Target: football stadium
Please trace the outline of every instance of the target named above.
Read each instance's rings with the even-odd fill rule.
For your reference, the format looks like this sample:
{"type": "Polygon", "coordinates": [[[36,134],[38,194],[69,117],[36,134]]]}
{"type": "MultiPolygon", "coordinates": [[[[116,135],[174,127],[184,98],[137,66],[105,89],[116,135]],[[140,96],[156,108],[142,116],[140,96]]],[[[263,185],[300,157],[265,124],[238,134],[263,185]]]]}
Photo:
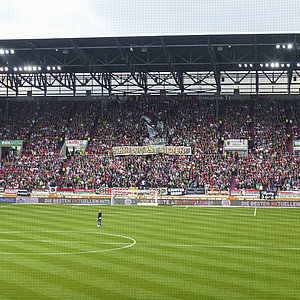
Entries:
{"type": "Polygon", "coordinates": [[[0,62],[0,299],[299,299],[300,243],[300,27],[299,21],[300,5],[297,1],[219,1],[173,0],[142,2],[134,1],[51,1],[1,1],[0,62]]]}

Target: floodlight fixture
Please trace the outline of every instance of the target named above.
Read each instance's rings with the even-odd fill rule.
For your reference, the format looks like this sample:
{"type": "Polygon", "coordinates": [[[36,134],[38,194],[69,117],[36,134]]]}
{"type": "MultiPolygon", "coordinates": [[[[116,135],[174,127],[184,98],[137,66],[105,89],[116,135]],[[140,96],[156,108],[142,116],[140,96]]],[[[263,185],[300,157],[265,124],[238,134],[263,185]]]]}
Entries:
{"type": "Polygon", "coordinates": [[[290,63],[289,62],[286,66],[289,68],[290,67],[290,63]]]}
{"type": "Polygon", "coordinates": [[[279,67],[279,63],[278,62],[274,62],[276,63],[274,64],[277,69],[279,67]]]}
{"type": "Polygon", "coordinates": [[[276,47],[276,49],[280,49],[280,44],[277,44],[276,47]]]}
{"type": "Polygon", "coordinates": [[[4,70],[5,71],[7,72],[9,69],[8,67],[5,67],[4,70]]]}
{"type": "Polygon", "coordinates": [[[3,55],[5,53],[4,49],[0,49],[0,55],[3,55]]]}
{"type": "Polygon", "coordinates": [[[38,69],[36,68],[38,67],[34,66],[32,67],[33,71],[36,71],[38,69]]]}
{"type": "Polygon", "coordinates": [[[267,63],[266,62],[265,67],[269,67],[269,63],[267,63]]]}
{"type": "Polygon", "coordinates": [[[293,44],[289,43],[287,46],[288,49],[292,49],[293,48],[293,44]]]}

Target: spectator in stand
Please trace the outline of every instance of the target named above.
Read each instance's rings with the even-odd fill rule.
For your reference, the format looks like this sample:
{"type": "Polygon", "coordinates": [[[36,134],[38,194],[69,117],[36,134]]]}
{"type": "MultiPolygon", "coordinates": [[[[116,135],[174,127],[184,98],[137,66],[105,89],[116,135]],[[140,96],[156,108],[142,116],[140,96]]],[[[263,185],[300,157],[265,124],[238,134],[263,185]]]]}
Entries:
{"type": "Polygon", "coordinates": [[[254,151],[256,154],[271,153],[269,154],[287,155],[287,140],[286,123],[285,121],[287,116],[286,115],[284,107],[284,104],[271,102],[262,102],[255,106],[254,114],[255,114],[254,120],[255,124],[254,131],[254,151]]]}
{"type": "MultiPolygon", "coordinates": [[[[0,124],[2,131],[2,139],[23,138],[25,147],[20,155],[10,154],[1,160],[0,181],[10,187],[44,188],[56,183],[62,187],[79,188],[97,188],[101,186],[137,187],[141,188],[154,187],[208,187],[218,189],[228,189],[231,184],[233,170],[237,171],[236,184],[238,188],[255,188],[261,185],[272,188],[299,189],[299,157],[286,155],[286,121],[287,115],[286,106],[278,102],[251,103],[241,102],[223,105],[223,127],[219,127],[214,101],[199,101],[193,97],[154,98],[146,97],[130,98],[125,102],[115,102],[102,106],[97,102],[48,102],[29,105],[11,105],[10,110],[15,117],[5,124],[0,124]],[[135,156],[113,156],[113,146],[140,146],[149,144],[150,138],[143,116],[148,116],[152,126],[167,145],[192,147],[192,155],[184,156],[165,155],[135,156]],[[248,158],[219,155],[219,141],[223,128],[225,138],[247,138],[251,132],[250,119],[253,119],[253,152],[248,158]],[[88,141],[88,146],[85,152],[68,158],[66,162],[58,157],[65,139],[84,139],[88,141]]],[[[297,120],[299,112],[291,106],[291,118],[294,122],[292,128],[294,133],[299,127],[297,120]]]]}
{"type": "Polygon", "coordinates": [[[225,107],[224,134],[225,139],[248,139],[250,134],[249,130],[250,114],[250,107],[247,102],[239,101],[235,101],[233,102],[225,103],[225,107]]]}

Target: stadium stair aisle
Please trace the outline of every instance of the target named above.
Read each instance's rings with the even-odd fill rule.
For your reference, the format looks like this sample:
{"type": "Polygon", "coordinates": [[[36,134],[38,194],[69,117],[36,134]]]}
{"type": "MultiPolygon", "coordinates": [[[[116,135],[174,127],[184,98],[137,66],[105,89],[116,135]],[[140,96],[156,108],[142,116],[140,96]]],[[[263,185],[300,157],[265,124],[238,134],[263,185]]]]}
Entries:
{"type": "Polygon", "coordinates": [[[249,125],[249,133],[250,139],[248,139],[248,145],[249,153],[252,152],[254,137],[254,125],[252,113],[251,114],[251,121],[249,125]]]}
{"type": "Polygon", "coordinates": [[[291,136],[289,139],[288,137],[287,147],[289,154],[292,155],[293,153],[293,139],[291,136]]]}
{"type": "Polygon", "coordinates": [[[232,175],[230,189],[235,189],[236,185],[236,175],[232,175]]]}
{"type": "Polygon", "coordinates": [[[91,128],[90,133],[90,137],[88,139],[88,143],[86,148],[86,152],[89,152],[91,145],[93,142],[94,136],[95,138],[96,131],[98,124],[98,120],[101,120],[100,115],[98,115],[98,112],[94,121],[94,124],[91,128]]]}
{"type": "Polygon", "coordinates": [[[58,186],[60,186],[62,180],[64,175],[65,171],[63,171],[63,169],[66,170],[69,165],[71,162],[71,161],[73,158],[71,159],[67,159],[63,165],[62,164],[60,175],[58,182],[58,186]]]}
{"type": "Polygon", "coordinates": [[[292,131],[291,124],[288,120],[291,118],[287,119],[287,129],[286,127],[287,135],[287,148],[290,155],[294,154],[293,153],[293,136],[292,131]]]}
{"type": "Polygon", "coordinates": [[[225,116],[225,108],[224,104],[221,104],[220,107],[220,111],[219,124],[219,128],[220,138],[218,144],[219,149],[222,150],[219,152],[223,152],[224,136],[225,128],[224,124],[225,116]]]}

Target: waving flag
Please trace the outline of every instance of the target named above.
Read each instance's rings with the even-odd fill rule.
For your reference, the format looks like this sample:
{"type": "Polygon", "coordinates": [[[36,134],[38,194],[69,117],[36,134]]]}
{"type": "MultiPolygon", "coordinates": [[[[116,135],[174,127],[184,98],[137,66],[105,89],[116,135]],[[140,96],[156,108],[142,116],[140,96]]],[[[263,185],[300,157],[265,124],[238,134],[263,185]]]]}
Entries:
{"type": "Polygon", "coordinates": [[[148,131],[149,137],[150,139],[156,137],[158,133],[153,127],[148,124],[146,124],[148,131]]]}

